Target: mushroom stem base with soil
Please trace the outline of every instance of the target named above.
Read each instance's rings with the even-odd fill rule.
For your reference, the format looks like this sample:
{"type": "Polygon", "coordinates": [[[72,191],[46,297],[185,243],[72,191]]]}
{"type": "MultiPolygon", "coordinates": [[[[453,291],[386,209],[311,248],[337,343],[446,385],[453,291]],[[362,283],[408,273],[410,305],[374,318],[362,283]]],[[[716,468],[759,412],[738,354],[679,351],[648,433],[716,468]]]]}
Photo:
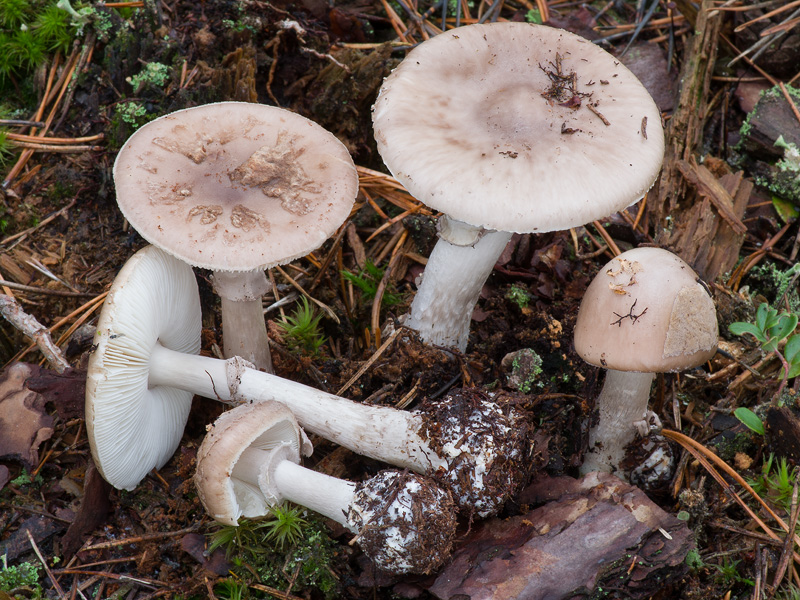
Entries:
{"type": "Polygon", "coordinates": [[[422,280],[412,303],[409,316],[404,325],[419,332],[421,339],[428,344],[457,348],[462,352],[466,350],[472,312],[485,282],[512,236],[508,231],[487,231],[480,235],[481,229],[448,218],[448,228],[454,231],[453,236],[472,236],[473,243],[465,245],[452,243],[442,235],[432,251],[422,276],[422,280]]]}
{"type": "Polygon", "coordinates": [[[634,423],[641,421],[647,412],[651,386],[655,373],[626,372],[608,369],[603,387],[596,403],[599,413],[599,422],[589,431],[589,450],[580,469],[581,474],[597,471],[612,472],[625,456],[625,447],[634,440],[637,430],[634,423]]]}

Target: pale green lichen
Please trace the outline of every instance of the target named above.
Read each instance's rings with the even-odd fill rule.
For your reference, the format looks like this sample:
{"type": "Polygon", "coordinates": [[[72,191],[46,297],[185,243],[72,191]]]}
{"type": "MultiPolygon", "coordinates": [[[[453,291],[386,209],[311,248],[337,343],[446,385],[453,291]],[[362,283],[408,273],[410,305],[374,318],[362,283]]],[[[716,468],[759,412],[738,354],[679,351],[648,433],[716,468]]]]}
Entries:
{"type": "Polygon", "coordinates": [[[778,196],[796,204],[800,204],[800,151],[795,143],[786,143],[783,136],[779,136],[774,145],[784,150],[784,155],[775,165],[775,170],[769,177],[761,176],[755,177],[755,182],[759,185],[765,187],[778,196]]]}

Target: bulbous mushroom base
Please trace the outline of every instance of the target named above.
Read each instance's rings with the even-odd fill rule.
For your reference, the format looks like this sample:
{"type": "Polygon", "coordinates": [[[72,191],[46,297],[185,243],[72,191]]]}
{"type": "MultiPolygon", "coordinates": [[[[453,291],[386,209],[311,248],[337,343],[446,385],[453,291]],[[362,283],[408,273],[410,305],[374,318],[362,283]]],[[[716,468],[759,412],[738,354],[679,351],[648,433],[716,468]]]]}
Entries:
{"type": "Polygon", "coordinates": [[[528,428],[523,418],[512,410],[505,410],[484,393],[473,389],[452,390],[443,400],[425,403],[419,409],[423,417],[423,425],[419,434],[448,465],[446,470],[440,469],[431,475],[452,491],[454,501],[461,511],[483,518],[497,513],[505,502],[521,485],[528,473],[526,462],[528,443],[528,428]]]}
{"type": "Polygon", "coordinates": [[[395,471],[383,471],[371,479],[358,485],[346,519],[353,529],[359,532],[357,538],[360,547],[379,569],[396,574],[409,573],[427,574],[438,568],[450,555],[456,528],[455,507],[450,494],[434,484],[432,480],[412,473],[395,471]]]}

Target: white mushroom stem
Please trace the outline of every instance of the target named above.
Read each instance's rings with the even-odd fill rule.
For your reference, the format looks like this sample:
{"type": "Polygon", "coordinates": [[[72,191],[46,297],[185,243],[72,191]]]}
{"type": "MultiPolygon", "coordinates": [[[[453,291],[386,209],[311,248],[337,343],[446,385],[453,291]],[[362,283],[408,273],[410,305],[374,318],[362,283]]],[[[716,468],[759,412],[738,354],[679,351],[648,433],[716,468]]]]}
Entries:
{"type": "Polygon", "coordinates": [[[305,468],[279,456],[273,459],[272,452],[249,447],[242,453],[233,469],[232,476],[246,483],[260,488],[264,494],[276,503],[286,499],[327,517],[355,532],[353,526],[348,522],[347,515],[350,505],[354,502],[356,484],[305,468]]]}
{"type": "Polygon", "coordinates": [[[151,353],[148,381],[150,387],[164,386],[188,391],[195,394],[228,402],[245,399],[253,401],[276,400],[288,406],[305,429],[362,455],[420,473],[432,473],[441,468],[448,469],[446,458],[437,455],[417,433],[422,425],[422,416],[386,407],[374,407],[361,404],[270,374],[237,365],[236,361],[227,361],[173,351],[157,344],[151,353]]]}
{"type": "Polygon", "coordinates": [[[462,352],[466,350],[472,313],[484,284],[513,234],[503,231],[487,231],[479,236],[480,229],[452,219],[447,219],[448,235],[441,235],[428,260],[417,292],[411,305],[410,314],[404,325],[418,331],[423,341],[429,344],[457,348],[462,352]],[[471,239],[473,243],[464,246],[447,240],[471,239]]]}
{"type": "Polygon", "coordinates": [[[245,272],[227,272],[215,271],[213,275],[214,288],[221,300],[221,308],[224,357],[229,358],[240,356],[260,369],[269,373],[273,372],[271,357],[265,320],[262,305],[262,296],[272,288],[263,271],[245,272]]]}
{"type": "Polygon", "coordinates": [[[655,373],[627,372],[609,369],[606,372],[605,382],[596,402],[599,413],[599,420],[589,433],[589,449],[580,470],[582,474],[597,471],[613,472],[619,469],[619,465],[625,454],[625,447],[634,440],[637,432],[635,423],[642,420],[647,412],[651,386],[655,373]]]}

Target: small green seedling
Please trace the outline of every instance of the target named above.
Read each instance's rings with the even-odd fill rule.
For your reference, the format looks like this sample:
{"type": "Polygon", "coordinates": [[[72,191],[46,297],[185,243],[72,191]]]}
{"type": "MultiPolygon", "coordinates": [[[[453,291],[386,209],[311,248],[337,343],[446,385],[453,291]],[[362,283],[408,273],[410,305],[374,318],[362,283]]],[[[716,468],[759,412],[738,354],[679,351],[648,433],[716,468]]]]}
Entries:
{"type": "Polygon", "coordinates": [[[290,349],[304,351],[309,353],[313,356],[317,355],[321,346],[326,340],[325,336],[321,333],[319,324],[323,313],[316,313],[313,307],[305,296],[301,296],[301,301],[292,315],[277,323],[284,333],[286,342],[290,349]]]}
{"type": "MultiPolygon", "coordinates": [[[[349,281],[361,291],[365,300],[369,301],[375,298],[379,284],[384,275],[385,269],[377,266],[368,258],[365,263],[364,269],[357,274],[347,271],[342,271],[341,274],[343,278],[349,281]]],[[[387,288],[384,292],[382,299],[382,305],[387,306],[393,306],[402,302],[402,298],[400,294],[390,292],[387,288]]]]}
{"type": "Polygon", "coordinates": [[[798,315],[792,312],[779,312],[765,302],[758,307],[754,323],[736,322],[729,324],[729,330],[736,335],[750,334],[760,343],[762,351],[766,353],[774,353],[783,363],[781,374],[782,381],[774,397],[778,398],[786,384],[787,380],[800,375],[800,335],[794,333],[798,323],[798,315]],[[780,342],[786,341],[783,351],[779,350],[780,342]]]}
{"type": "Polygon", "coordinates": [[[756,433],[763,436],[765,432],[764,426],[762,421],[751,409],[744,407],[739,407],[734,412],[734,416],[747,427],[756,433]]]}
{"type": "Polygon", "coordinates": [[[788,337],[796,329],[798,322],[798,315],[786,312],[779,313],[775,308],[771,307],[765,302],[758,307],[754,323],[736,322],[729,324],[729,330],[736,335],[743,335],[747,333],[752,334],[761,345],[764,352],[771,352],[776,351],[780,342],[788,337]]]}
{"type": "Polygon", "coordinates": [[[790,465],[784,456],[776,462],[774,454],[769,454],[762,464],[761,475],[755,479],[747,479],[748,483],[759,496],[766,498],[788,511],[790,507],[794,484],[797,477],[797,468],[790,465]]]}

